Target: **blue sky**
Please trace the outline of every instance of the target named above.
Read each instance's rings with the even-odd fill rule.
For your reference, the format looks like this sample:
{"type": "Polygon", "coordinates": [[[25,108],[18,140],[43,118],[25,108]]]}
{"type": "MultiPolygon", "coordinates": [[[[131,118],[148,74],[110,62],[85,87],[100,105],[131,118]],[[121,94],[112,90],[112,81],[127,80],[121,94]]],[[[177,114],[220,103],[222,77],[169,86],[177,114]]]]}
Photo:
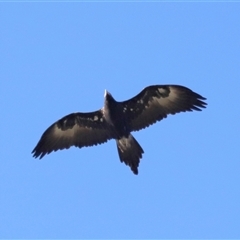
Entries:
{"type": "Polygon", "coordinates": [[[239,107],[240,73],[240,5],[236,3],[160,3],[102,3],[69,3],[39,2],[35,3],[0,3],[0,80],[1,123],[0,154],[0,238],[240,238],[240,187],[239,107]],[[96,147],[58,151],[44,157],[41,161],[33,158],[31,152],[45,129],[58,119],[72,112],[86,112],[101,109],[105,88],[119,101],[133,97],[145,87],[154,84],[178,84],[186,86],[207,98],[208,108],[201,112],[182,113],[168,118],[142,131],[133,133],[145,152],[140,164],[138,176],[133,175],[129,168],[120,162],[114,140],[96,147]]]}

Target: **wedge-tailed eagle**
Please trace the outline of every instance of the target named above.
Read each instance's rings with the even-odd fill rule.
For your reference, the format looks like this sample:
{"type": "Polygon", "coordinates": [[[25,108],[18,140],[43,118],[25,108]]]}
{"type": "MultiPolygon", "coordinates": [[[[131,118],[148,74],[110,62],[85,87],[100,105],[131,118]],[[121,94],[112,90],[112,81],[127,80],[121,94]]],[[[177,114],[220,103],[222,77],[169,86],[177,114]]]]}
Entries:
{"type": "Polygon", "coordinates": [[[43,134],[37,145],[32,152],[34,157],[39,157],[40,159],[53,151],[70,148],[72,145],[79,148],[101,144],[106,142],[111,139],[115,139],[120,160],[130,167],[134,174],[138,174],[138,166],[144,152],[142,148],[130,132],[137,131],[147,127],[167,117],[168,114],[176,114],[176,113],[196,110],[201,112],[201,108],[205,108],[207,104],[204,102],[205,98],[186,87],[178,85],[154,85],[147,87],[134,97],[126,101],[120,102],[116,101],[110,93],[105,90],[104,99],[104,106],[100,110],[86,113],[73,113],[66,116],[51,125],[43,134]]]}

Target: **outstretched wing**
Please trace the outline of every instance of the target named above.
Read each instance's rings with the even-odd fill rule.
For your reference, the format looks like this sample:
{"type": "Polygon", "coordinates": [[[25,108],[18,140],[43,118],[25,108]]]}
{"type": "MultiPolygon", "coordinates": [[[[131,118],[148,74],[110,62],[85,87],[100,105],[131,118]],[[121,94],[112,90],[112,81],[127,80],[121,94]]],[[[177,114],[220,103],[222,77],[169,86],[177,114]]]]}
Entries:
{"type": "Polygon", "coordinates": [[[103,143],[112,138],[111,133],[105,120],[103,115],[102,110],[89,113],[73,113],[66,116],[56,122],[49,127],[43,134],[40,140],[32,152],[34,157],[39,157],[40,159],[45,155],[57,150],[70,148],[71,146],[75,146],[80,148],[86,146],[91,146],[103,143]]]}
{"type": "Polygon", "coordinates": [[[175,114],[181,112],[192,111],[194,110],[201,111],[201,108],[205,108],[207,104],[203,101],[207,99],[189,89],[185,87],[177,85],[156,85],[147,87],[143,90],[136,96],[126,101],[121,102],[125,116],[129,124],[130,131],[136,131],[149,126],[150,125],[167,117],[168,114],[175,114]]]}

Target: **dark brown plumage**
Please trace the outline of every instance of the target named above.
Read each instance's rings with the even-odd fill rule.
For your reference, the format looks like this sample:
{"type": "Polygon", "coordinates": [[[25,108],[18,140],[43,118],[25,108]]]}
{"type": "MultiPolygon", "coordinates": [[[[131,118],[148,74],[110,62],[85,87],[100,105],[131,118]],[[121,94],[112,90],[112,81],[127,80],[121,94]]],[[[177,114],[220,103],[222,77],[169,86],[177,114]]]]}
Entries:
{"type": "Polygon", "coordinates": [[[40,140],[32,152],[34,157],[39,157],[40,159],[45,155],[61,149],[67,149],[72,146],[81,147],[92,146],[106,142],[111,139],[115,139],[117,144],[117,148],[121,162],[123,162],[130,167],[135,174],[138,174],[138,166],[144,152],[140,145],[132,135],[131,132],[140,130],[150,125],[167,117],[168,114],[175,114],[181,112],[192,111],[194,110],[199,111],[206,106],[205,98],[189,89],[185,87],[177,85],[155,85],[147,87],[134,97],[126,101],[118,102],[113,98],[111,94],[105,91],[105,96],[104,107],[98,111],[86,113],[74,113],[67,115],[50,126],[43,134],[40,140]]]}

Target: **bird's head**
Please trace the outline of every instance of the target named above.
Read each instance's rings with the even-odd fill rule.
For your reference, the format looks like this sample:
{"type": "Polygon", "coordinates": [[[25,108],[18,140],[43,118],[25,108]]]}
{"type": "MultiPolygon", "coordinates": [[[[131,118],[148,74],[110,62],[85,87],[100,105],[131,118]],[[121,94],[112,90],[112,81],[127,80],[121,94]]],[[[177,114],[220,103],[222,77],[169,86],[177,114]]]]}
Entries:
{"type": "Polygon", "coordinates": [[[110,93],[106,90],[105,89],[104,95],[105,103],[108,102],[108,103],[113,102],[115,102],[115,100],[112,96],[111,93],[110,93]]]}
{"type": "Polygon", "coordinates": [[[111,92],[110,94],[105,88],[104,96],[105,100],[110,100],[108,99],[112,98],[111,92]]]}
{"type": "Polygon", "coordinates": [[[109,94],[107,90],[105,88],[104,94],[104,98],[106,98],[108,94],[109,94]]]}

